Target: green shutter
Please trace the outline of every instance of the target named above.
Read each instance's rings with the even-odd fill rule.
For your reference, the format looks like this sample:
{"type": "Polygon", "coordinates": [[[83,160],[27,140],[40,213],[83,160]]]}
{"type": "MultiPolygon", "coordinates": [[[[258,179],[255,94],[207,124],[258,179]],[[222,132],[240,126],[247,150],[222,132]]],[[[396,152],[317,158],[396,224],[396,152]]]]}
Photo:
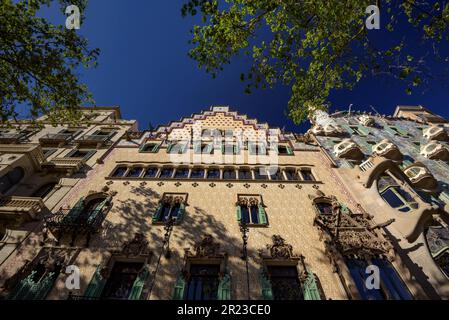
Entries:
{"type": "Polygon", "coordinates": [[[96,152],[96,150],[91,150],[84,156],[83,160],[86,161],[90,159],[96,152]]]}
{"type": "Polygon", "coordinates": [[[146,265],[145,264],[142,271],[138,274],[136,279],[133,284],[128,300],[139,300],[141,296],[143,289],[144,286],[149,274],[148,266],[146,265]]]}
{"type": "Polygon", "coordinates": [[[179,274],[176,281],[174,291],[172,298],[174,300],[184,300],[184,296],[186,287],[186,282],[182,274],[179,274]]]}
{"type": "Polygon", "coordinates": [[[206,152],[204,153],[209,154],[212,152],[212,151],[214,147],[214,144],[213,143],[209,143],[206,147],[206,152]]]}
{"type": "Polygon", "coordinates": [[[84,208],[84,198],[80,198],[79,200],[74,206],[62,220],[63,223],[74,223],[78,218],[82,212],[84,208]]]}
{"type": "Polygon", "coordinates": [[[350,127],[350,126],[345,124],[341,124],[341,127],[345,129],[351,136],[352,134],[353,136],[354,132],[350,127]]]}
{"type": "Polygon", "coordinates": [[[399,133],[400,135],[404,136],[408,136],[408,132],[400,127],[398,126],[394,126],[399,133]]]}
{"type": "Polygon", "coordinates": [[[153,215],[152,220],[153,222],[157,222],[161,219],[160,218],[162,211],[163,206],[161,202],[156,209],[153,215]]]}
{"type": "Polygon", "coordinates": [[[266,155],[267,153],[266,148],[264,144],[260,144],[260,148],[259,151],[260,151],[259,155],[266,155]]]}
{"type": "Polygon", "coordinates": [[[259,204],[258,207],[258,212],[259,224],[267,224],[267,217],[266,212],[263,206],[264,205],[259,204]]]}
{"type": "Polygon", "coordinates": [[[185,213],[185,204],[183,203],[181,203],[180,206],[176,220],[178,221],[182,221],[183,218],[185,213]]]}
{"type": "Polygon", "coordinates": [[[103,279],[103,278],[100,273],[103,268],[103,266],[99,265],[94,273],[91,280],[84,294],[84,296],[88,297],[97,298],[101,296],[103,290],[106,283],[106,279],[103,279]]]}
{"type": "Polygon", "coordinates": [[[321,300],[320,290],[319,290],[317,282],[315,275],[312,272],[308,272],[307,276],[303,284],[303,292],[304,300],[321,300]]]}
{"type": "Polygon", "coordinates": [[[238,143],[237,143],[233,146],[234,150],[234,154],[238,155],[239,153],[240,155],[240,148],[238,143]]]}
{"type": "Polygon", "coordinates": [[[110,203],[111,199],[110,195],[109,197],[105,198],[90,214],[87,220],[87,222],[89,225],[94,223],[95,222],[97,217],[102,211],[104,207],[110,203]]]}
{"type": "Polygon", "coordinates": [[[445,203],[449,205],[449,191],[447,190],[445,190],[441,192],[439,196],[439,199],[445,203]]]}
{"type": "Polygon", "coordinates": [[[181,152],[184,153],[186,153],[188,150],[189,146],[189,142],[185,142],[182,148],[181,147],[181,152]]]}
{"type": "Polygon", "coordinates": [[[262,295],[264,300],[274,300],[274,299],[271,282],[270,281],[265,275],[261,275],[261,277],[262,295]]]}
{"type": "Polygon", "coordinates": [[[167,147],[167,153],[170,153],[173,147],[173,144],[171,143],[169,143],[167,147]]]}
{"type": "Polygon", "coordinates": [[[218,300],[231,300],[231,278],[229,274],[225,274],[221,280],[218,287],[218,292],[217,296],[218,300]]]}
{"type": "Polygon", "coordinates": [[[348,206],[344,203],[340,203],[341,208],[341,212],[345,214],[350,214],[350,212],[348,206]]]}
{"type": "Polygon", "coordinates": [[[240,223],[242,220],[242,216],[241,209],[240,205],[237,205],[236,207],[237,221],[240,223]]]}
{"type": "Polygon", "coordinates": [[[226,154],[226,145],[224,142],[221,147],[221,151],[223,155],[226,154]]]}
{"type": "Polygon", "coordinates": [[[153,153],[157,153],[159,149],[160,145],[161,144],[157,144],[153,147],[152,151],[153,153]]]}
{"type": "Polygon", "coordinates": [[[141,152],[145,151],[146,144],[145,143],[143,144],[139,147],[139,152],[141,152]]]}
{"type": "Polygon", "coordinates": [[[288,156],[289,155],[293,155],[293,151],[291,147],[288,146],[286,147],[287,151],[288,156]]]}
{"type": "Polygon", "coordinates": [[[369,135],[370,131],[368,128],[360,124],[359,123],[357,130],[358,128],[358,130],[361,134],[361,135],[365,136],[369,135]]]}
{"type": "Polygon", "coordinates": [[[33,281],[34,276],[37,271],[33,271],[28,277],[20,281],[20,282],[16,289],[8,296],[8,299],[13,300],[44,300],[47,296],[53,287],[56,277],[54,272],[49,273],[42,279],[37,283],[33,281]]]}

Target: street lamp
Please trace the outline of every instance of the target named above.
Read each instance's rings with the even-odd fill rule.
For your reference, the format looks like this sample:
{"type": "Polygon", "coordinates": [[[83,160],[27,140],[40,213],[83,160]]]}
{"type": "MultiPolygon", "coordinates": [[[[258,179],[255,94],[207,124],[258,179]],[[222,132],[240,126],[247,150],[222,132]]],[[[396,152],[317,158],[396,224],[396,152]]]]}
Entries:
{"type": "Polygon", "coordinates": [[[169,247],[169,243],[171,235],[176,219],[172,217],[171,217],[165,221],[164,226],[165,233],[163,239],[161,251],[159,255],[155,270],[153,272],[153,278],[150,286],[148,292],[148,297],[151,297],[151,293],[155,282],[162,255],[164,254],[165,258],[168,259],[171,257],[171,252],[169,247]],[[165,249],[166,244],[167,245],[167,249],[165,251],[165,249]]]}
{"type": "Polygon", "coordinates": [[[240,231],[242,235],[242,254],[241,258],[246,261],[245,262],[246,269],[247,285],[247,295],[249,301],[250,299],[250,284],[249,275],[248,256],[247,247],[248,239],[248,235],[249,229],[245,221],[241,221],[240,226],[240,231]]]}

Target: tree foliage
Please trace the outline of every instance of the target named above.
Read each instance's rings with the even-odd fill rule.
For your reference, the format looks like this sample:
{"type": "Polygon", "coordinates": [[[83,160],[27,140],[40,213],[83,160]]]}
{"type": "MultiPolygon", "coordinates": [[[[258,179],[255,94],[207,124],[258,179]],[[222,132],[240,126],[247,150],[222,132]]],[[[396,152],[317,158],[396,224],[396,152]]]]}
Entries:
{"type": "MultiPolygon", "coordinates": [[[[240,79],[246,83],[245,91],[249,93],[255,88],[271,88],[278,84],[291,87],[291,96],[288,106],[288,116],[298,124],[305,119],[311,109],[329,107],[327,99],[332,90],[351,89],[364,77],[370,74],[386,74],[406,82],[408,94],[414,88],[422,84],[430,77],[425,60],[410,53],[403,38],[387,46],[379,45],[370,39],[370,32],[364,24],[368,16],[365,11],[368,5],[375,3],[371,0],[225,0],[190,0],[182,7],[182,15],[200,15],[202,22],[192,28],[192,48],[188,55],[214,77],[237,55],[247,55],[252,62],[250,68],[240,75],[240,79]]],[[[381,27],[393,33],[404,24],[422,35],[423,41],[430,43],[431,54],[444,62],[449,61],[438,52],[442,42],[449,41],[449,3],[443,1],[431,2],[424,0],[378,0],[376,4],[381,8],[381,27]]]]}
{"type": "MultiPolygon", "coordinates": [[[[38,16],[39,10],[45,6],[50,6],[53,0],[0,0],[0,119],[5,122],[18,116],[17,105],[25,105],[33,119],[45,113],[52,122],[76,122],[80,117],[80,113],[75,109],[84,103],[93,101],[85,85],[81,84],[75,72],[80,67],[95,67],[99,49],[89,49],[87,40],[78,34],[76,30],[67,30],[64,25],[53,25],[47,20],[38,16]]],[[[61,10],[61,19],[65,21],[65,8],[69,5],[77,5],[83,13],[88,0],[58,0],[61,10]]]]}

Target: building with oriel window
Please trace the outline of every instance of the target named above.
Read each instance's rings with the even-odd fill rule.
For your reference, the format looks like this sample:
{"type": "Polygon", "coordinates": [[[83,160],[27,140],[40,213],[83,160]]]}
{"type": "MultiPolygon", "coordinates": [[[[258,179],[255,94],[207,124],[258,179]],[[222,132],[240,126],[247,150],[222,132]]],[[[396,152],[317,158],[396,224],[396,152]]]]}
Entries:
{"type": "Polygon", "coordinates": [[[449,173],[447,166],[449,155],[445,120],[422,107],[398,107],[393,117],[341,111],[331,115],[318,111],[311,115],[312,129],[305,134],[287,132],[249,118],[224,106],[214,107],[148,131],[138,131],[136,121],[121,120],[119,108],[81,108],[84,118],[79,128],[66,125],[53,127],[42,118],[33,124],[25,121],[0,129],[0,297],[11,300],[58,299],[87,300],[203,300],[260,299],[273,300],[378,299],[445,299],[449,297],[448,238],[449,173]]]}
{"type": "MultiPolygon", "coordinates": [[[[446,120],[423,107],[398,106],[393,116],[389,116],[357,112],[340,112],[330,115],[323,112],[316,112],[311,121],[313,126],[309,132],[313,139],[327,155],[332,164],[334,174],[338,176],[376,224],[382,225],[385,234],[407,268],[422,288],[421,294],[433,299],[449,297],[449,231],[448,227],[449,219],[449,148],[447,131],[449,126],[446,120]]],[[[363,258],[357,257],[357,264],[365,263],[363,258]]],[[[353,273],[360,272],[359,267],[353,268],[353,273]]],[[[358,291],[362,290],[359,284],[358,291]]]]}

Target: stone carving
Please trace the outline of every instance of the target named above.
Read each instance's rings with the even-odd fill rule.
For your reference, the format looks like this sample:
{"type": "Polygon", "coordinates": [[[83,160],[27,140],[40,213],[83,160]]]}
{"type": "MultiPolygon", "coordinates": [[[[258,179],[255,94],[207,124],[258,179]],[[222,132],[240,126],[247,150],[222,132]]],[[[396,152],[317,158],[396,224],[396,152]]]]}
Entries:
{"type": "Polygon", "coordinates": [[[140,233],[136,233],[133,239],[129,241],[125,242],[121,251],[116,253],[127,257],[132,256],[137,256],[148,255],[150,252],[148,246],[148,242],[144,234],[140,233]]]}
{"type": "Polygon", "coordinates": [[[227,254],[223,253],[220,253],[220,244],[215,241],[212,235],[206,234],[203,239],[196,244],[194,247],[195,254],[192,254],[189,248],[185,248],[186,257],[191,258],[206,258],[223,257],[227,254]]]}
{"type": "Polygon", "coordinates": [[[393,259],[393,246],[380,234],[375,231],[376,227],[372,223],[364,214],[354,214],[347,208],[343,206],[334,198],[328,198],[332,205],[332,211],[328,214],[317,214],[314,222],[322,232],[321,238],[325,238],[326,251],[332,255],[337,251],[344,256],[356,256],[360,258],[367,259],[382,256],[393,259]]]}
{"type": "Polygon", "coordinates": [[[273,235],[272,238],[273,244],[269,245],[266,246],[269,251],[270,255],[272,259],[290,259],[296,257],[293,253],[293,248],[290,244],[286,243],[284,239],[279,235],[273,235]]]}

